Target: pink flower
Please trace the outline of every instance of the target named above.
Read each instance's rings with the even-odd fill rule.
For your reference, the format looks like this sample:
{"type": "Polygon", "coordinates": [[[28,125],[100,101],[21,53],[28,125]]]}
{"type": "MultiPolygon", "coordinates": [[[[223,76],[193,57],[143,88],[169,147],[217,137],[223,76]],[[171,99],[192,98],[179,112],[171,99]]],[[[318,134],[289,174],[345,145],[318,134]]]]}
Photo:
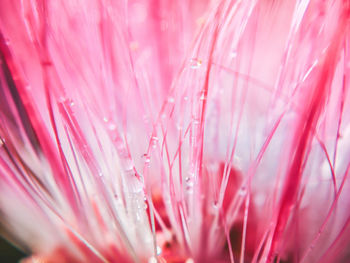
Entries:
{"type": "Polygon", "coordinates": [[[0,4],[0,50],[1,54],[0,91],[0,217],[8,238],[33,256],[24,262],[165,262],[174,263],[187,262],[348,262],[350,238],[350,182],[348,176],[350,165],[350,2],[345,0],[243,1],[173,0],[2,0],[0,4]]]}

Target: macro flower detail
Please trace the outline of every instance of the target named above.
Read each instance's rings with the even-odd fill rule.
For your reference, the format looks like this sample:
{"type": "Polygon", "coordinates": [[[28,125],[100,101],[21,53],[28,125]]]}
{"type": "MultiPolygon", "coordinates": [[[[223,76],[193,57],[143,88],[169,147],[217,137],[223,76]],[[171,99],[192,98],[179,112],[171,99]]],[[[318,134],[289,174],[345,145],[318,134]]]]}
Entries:
{"type": "Polygon", "coordinates": [[[211,0],[54,0],[0,0],[0,234],[30,255],[22,262],[73,263],[119,262],[174,263],[274,262],[279,263],[305,262],[348,262],[350,258],[350,177],[350,2],[346,0],[211,0]]]}

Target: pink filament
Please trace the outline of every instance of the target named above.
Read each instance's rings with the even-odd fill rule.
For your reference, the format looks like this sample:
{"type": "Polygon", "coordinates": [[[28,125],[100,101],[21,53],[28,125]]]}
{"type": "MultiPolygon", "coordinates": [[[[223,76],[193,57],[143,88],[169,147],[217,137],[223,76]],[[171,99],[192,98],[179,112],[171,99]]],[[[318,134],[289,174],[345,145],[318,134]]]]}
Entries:
{"type": "Polygon", "coordinates": [[[349,201],[350,105],[349,101],[350,51],[350,1],[297,0],[287,1],[247,0],[194,1],[146,0],[76,0],[72,1],[24,0],[19,1],[3,0],[0,4],[0,223],[5,226],[7,237],[44,262],[334,262],[348,262],[349,258],[349,201]]]}

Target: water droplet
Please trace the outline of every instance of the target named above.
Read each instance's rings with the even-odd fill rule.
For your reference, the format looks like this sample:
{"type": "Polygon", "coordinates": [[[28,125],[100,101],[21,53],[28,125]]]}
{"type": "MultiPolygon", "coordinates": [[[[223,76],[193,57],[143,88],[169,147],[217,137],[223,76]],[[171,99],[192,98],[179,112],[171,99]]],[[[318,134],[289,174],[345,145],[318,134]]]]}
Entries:
{"type": "Polygon", "coordinates": [[[174,103],[175,101],[174,97],[169,97],[167,101],[169,102],[167,103],[174,103]]]}
{"type": "Polygon", "coordinates": [[[116,130],[116,124],[112,122],[108,124],[108,129],[112,131],[115,130],[116,130]]]}
{"type": "Polygon", "coordinates": [[[193,186],[186,186],[186,191],[188,194],[192,194],[193,192],[193,186]]]}
{"type": "Polygon", "coordinates": [[[206,95],[203,91],[200,97],[200,100],[203,100],[201,101],[206,100],[206,95]]]}
{"type": "Polygon", "coordinates": [[[141,217],[139,213],[137,211],[136,216],[136,221],[141,221],[141,217]]]}
{"type": "Polygon", "coordinates": [[[61,96],[60,98],[59,96],[58,102],[63,104],[64,103],[67,101],[67,98],[63,96],[61,96]]]}
{"type": "Polygon", "coordinates": [[[156,148],[157,147],[158,139],[159,141],[158,137],[154,136],[152,136],[151,140],[151,144],[153,148],[156,148]]]}
{"type": "Polygon", "coordinates": [[[247,190],[245,186],[242,186],[239,191],[239,195],[241,196],[245,196],[247,194],[247,190]]]}
{"type": "Polygon", "coordinates": [[[184,96],[183,100],[184,99],[186,101],[189,99],[188,96],[184,96]]]}
{"type": "Polygon", "coordinates": [[[60,97],[59,97],[58,101],[59,103],[64,105],[65,106],[73,107],[75,104],[74,100],[73,100],[69,98],[67,98],[63,96],[62,96],[60,97]]]}
{"type": "Polygon", "coordinates": [[[196,69],[200,68],[201,64],[202,66],[202,61],[198,59],[191,59],[190,62],[190,66],[192,69],[196,69]]]}
{"type": "Polygon", "coordinates": [[[177,130],[180,131],[182,130],[182,125],[178,123],[176,125],[177,130]]]}
{"type": "Polygon", "coordinates": [[[145,164],[149,166],[151,159],[149,155],[147,154],[145,154],[142,156],[144,159],[145,164]]]}
{"type": "Polygon", "coordinates": [[[232,51],[230,54],[231,59],[232,58],[236,58],[237,56],[237,51],[232,51]]]}
{"type": "Polygon", "coordinates": [[[160,255],[162,253],[162,249],[158,246],[156,248],[157,251],[157,255],[160,255]]]}
{"type": "Polygon", "coordinates": [[[193,124],[196,125],[200,124],[200,123],[199,119],[193,119],[193,124]]]}
{"type": "Polygon", "coordinates": [[[106,117],[104,117],[103,120],[107,125],[107,128],[112,131],[116,129],[117,127],[115,123],[113,121],[106,117]]]}
{"type": "Polygon", "coordinates": [[[193,191],[194,182],[193,181],[193,177],[186,177],[185,180],[186,183],[185,186],[186,184],[185,188],[187,192],[191,194],[193,191]]]}

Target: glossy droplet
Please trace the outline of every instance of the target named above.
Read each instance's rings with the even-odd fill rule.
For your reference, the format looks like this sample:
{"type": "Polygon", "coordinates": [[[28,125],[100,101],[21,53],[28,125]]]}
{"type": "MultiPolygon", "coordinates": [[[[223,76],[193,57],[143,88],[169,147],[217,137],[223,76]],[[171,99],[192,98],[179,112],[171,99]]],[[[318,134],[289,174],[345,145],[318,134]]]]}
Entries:
{"type": "Polygon", "coordinates": [[[156,248],[157,251],[157,255],[160,255],[162,253],[162,249],[158,246],[156,248]]]}
{"type": "Polygon", "coordinates": [[[112,131],[117,129],[115,128],[117,127],[115,123],[112,122],[108,124],[108,129],[112,131]]]}
{"type": "Polygon", "coordinates": [[[196,125],[200,124],[200,120],[198,119],[193,119],[193,124],[196,125]]]}
{"type": "Polygon", "coordinates": [[[158,137],[154,136],[152,136],[151,140],[151,144],[153,148],[156,148],[157,146],[158,141],[159,141],[158,137]]]}
{"type": "Polygon", "coordinates": [[[142,156],[144,160],[144,162],[148,167],[150,164],[151,159],[149,155],[145,154],[142,156]]]}
{"type": "Polygon", "coordinates": [[[146,203],[144,203],[143,208],[145,210],[147,210],[148,206],[146,203]]]}
{"type": "Polygon", "coordinates": [[[67,101],[67,98],[63,96],[62,96],[58,98],[58,102],[63,104],[64,103],[67,101]]]}
{"type": "Polygon", "coordinates": [[[186,192],[191,194],[193,191],[194,182],[193,180],[193,176],[188,176],[190,177],[186,177],[185,180],[185,188],[186,192]]]}
{"type": "Polygon", "coordinates": [[[177,130],[180,131],[182,130],[182,125],[179,123],[177,123],[176,126],[177,130]]]}
{"type": "Polygon", "coordinates": [[[186,191],[188,194],[192,194],[193,192],[193,186],[186,186],[186,191]]]}
{"type": "Polygon", "coordinates": [[[237,55],[237,51],[232,51],[230,54],[231,59],[232,58],[236,58],[238,54],[237,55]]]}
{"type": "Polygon", "coordinates": [[[200,68],[201,64],[202,66],[202,61],[198,59],[191,59],[190,62],[190,66],[192,69],[196,69],[200,68]]]}
{"type": "Polygon", "coordinates": [[[247,190],[245,186],[244,186],[240,188],[238,194],[241,196],[245,196],[247,194],[247,190]]]}

